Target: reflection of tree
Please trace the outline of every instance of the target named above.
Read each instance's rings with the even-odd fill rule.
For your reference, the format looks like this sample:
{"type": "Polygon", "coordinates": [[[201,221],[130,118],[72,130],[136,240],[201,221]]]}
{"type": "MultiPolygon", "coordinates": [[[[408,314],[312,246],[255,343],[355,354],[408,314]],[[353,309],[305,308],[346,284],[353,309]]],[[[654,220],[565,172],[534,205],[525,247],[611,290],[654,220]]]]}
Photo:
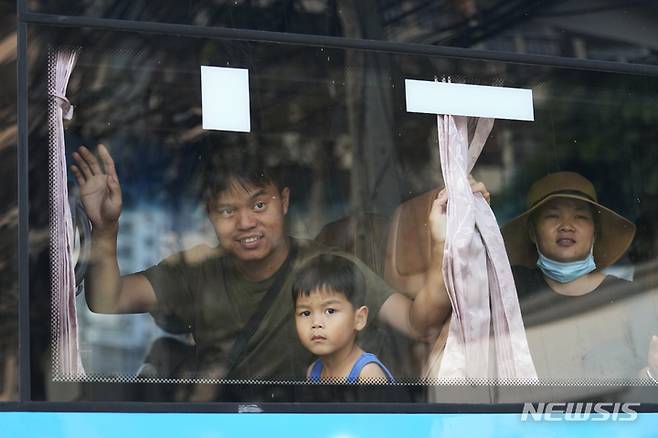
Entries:
{"type": "Polygon", "coordinates": [[[658,104],[655,78],[626,77],[622,79],[593,74],[588,86],[574,81],[565,81],[555,87],[555,96],[568,96],[568,99],[556,101],[554,107],[556,125],[561,127],[556,136],[556,153],[575,163],[587,163],[597,181],[610,189],[617,189],[618,194],[658,195],[658,171],[655,165],[658,158],[656,143],[655,128],[658,124],[658,104]]]}
{"type": "MultiPolygon", "coordinates": [[[[361,214],[378,208],[387,213],[397,206],[400,201],[400,190],[395,169],[396,160],[394,142],[395,136],[390,56],[381,53],[348,51],[345,64],[346,76],[346,97],[350,130],[352,141],[353,164],[352,169],[352,204],[356,214],[361,214]]],[[[346,36],[356,38],[381,39],[384,31],[379,18],[376,14],[364,12],[377,10],[375,1],[339,1],[338,4],[342,11],[341,17],[346,36]]]]}
{"type": "MultiPolygon", "coordinates": [[[[655,127],[658,123],[658,98],[655,78],[614,75],[589,72],[568,72],[550,80],[550,98],[537,114],[538,122],[533,129],[540,129],[534,134],[539,140],[539,147],[531,154],[524,157],[525,164],[517,169],[517,180],[509,191],[524,193],[532,182],[547,173],[560,170],[572,170],[582,173],[592,180],[604,204],[632,218],[644,208],[642,204],[658,199],[658,171],[655,164],[658,160],[658,151],[655,147],[655,127]]],[[[517,144],[517,153],[521,153],[527,145],[517,144]]],[[[515,196],[519,204],[524,201],[521,196],[515,196]]]]}
{"type": "MultiPolygon", "coordinates": [[[[84,45],[83,53],[69,87],[76,114],[67,129],[69,151],[80,143],[108,141],[116,157],[129,204],[139,196],[171,205],[176,212],[195,194],[197,170],[203,158],[198,68],[199,63],[247,67],[254,73],[254,134],[246,140],[224,135],[221,145],[242,144],[262,146],[268,162],[294,168],[298,175],[293,201],[314,211],[309,229],[318,229],[329,210],[359,214],[373,210],[388,213],[408,194],[431,188],[429,151],[436,146],[433,118],[400,117],[403,107],[397,69],[427,80],[437,73],[464,73],[465,80],[502,75],[510,86],[536,82],[523,76],[533,67],[512,67],[502,64],[395,56],[383,53],[335,50],[271,44],[60,28],[33,27],[30,50],[30,144],[31,190],[33,255],[43,262],[47,239],[47,204],[45,136],[43,63],[48,45],[84,45]],[[350,189],[331,183],[349,181],[350,189]]],[[[222,26],[361,38],[432,42],[468,46],[490,40],[503,31],[517,32],[516,24],[528,21],[522,6],[507,14],[516,4],[538,10],[545,1],[360,1],[284,0],[218,1],[207,3],[102,0],[78,2],[62,1],[46,2],[58,12],[114,18],[222,26]]],[[[622,211],[630,209],[629,193],[641,198],[658,195],[658,173],[653,169],[656,158],[652,130],[658,118],[653,79],[555,72],[550,98],[528,136],[541,146],[517,160],[518,179],[509,192],[520,205],[530,181],[550,170],[572,168],[587,174],[597,183],[603,198],[622,203],[622,211]]],[[[3,92],[0,108],[0,154],[4,182],[0,196],[0,267],[2,274],[0,305],[0,334],[15,346],[17,297],[15,95],[3,92]]],[[[0,81],[10,85],[15,77],[13,23],[0,38],[0,81]]],[[[45,341],[49,309],[37,308],[45,327],[32,327],[45,341]]],[[[47,290],[39,276],[36,268],[34,290],[47,290]]],[[[519,142],[515,145],[519,154],[527,145],[519,142]]],[[[47,297],[35,303],[46,306],[47,297]]]]}
{"type": "Polygon", "coordinates": [[[18,238],[17,176],[16,169],[17,158],[16,153],[17,128],[16,121],[16,38],[15,7],[7,2],[0,2],[0,82],[2,86],[0,93],[0,173],[2,180],[0,187],[0,401],[17,400],[18,378],[18,256],[17,252],[18,238]]]}

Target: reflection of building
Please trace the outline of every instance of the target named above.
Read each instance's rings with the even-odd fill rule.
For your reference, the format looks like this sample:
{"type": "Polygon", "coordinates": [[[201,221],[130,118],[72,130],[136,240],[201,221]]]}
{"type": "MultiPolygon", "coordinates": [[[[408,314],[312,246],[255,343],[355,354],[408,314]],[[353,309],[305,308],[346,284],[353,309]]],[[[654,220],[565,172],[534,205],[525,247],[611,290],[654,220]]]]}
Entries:
{"type": "MultiPolygon", "coordinates": [[[[382,19],[383,39],[442,46],[465,47],[486,50],[495,53],[503,52],[511,57],[534,55],[561,57],[561,61],[544,59],[541,63],[553,62],[557,65],[567,59],[602,61],[629,64],[656,65],[658,49],[658,10],[653,2],[613,2],[605,0],[593,0],[553,2],[536,2],[525,0],[512,0],[505,2],[450,0],[439,2],[427,2],[419,0],[407,0],[399,2],[378,2],[379,12],[382,19]]],[[[503,124],[497,124],[495,131],[496,138],[489,141],[475,171],[478,178],[486,182],[491,192],[497,195],[511,187],[516,174],[523,169],[520,164],[537,154],[538,150],[551,142],[538,137],[530,128],[515,125],[513,131],[503,124]]],[[[528,82],[533,85],[536,106],[539,110],[548,98],[556,98],[549,88],[552,84],[541,84],[541,79],[534,77],[528,82]]],[[[463,73],[461,80],[476,82],[489,80],[485,71],[475,70],[463,73]]],[[[509,81],[519,80],[513,71],[494,70],[488,73],[508,82],[499,85],[509,85],[509,81]]],[[[596,99],[595,93],[590,92],[592,100],[596,99]]]]}
{"type": "Polygon", "coordinates": [[[142,362],[150,343],[160,333],[149,314],[108,315],[93,313],[89,311],[84,301],[84,295],[78,296],[77,310],[80,328],[79,336],[81,358],[88,374],[132,375],[137,371],[142,362]]]}
{"type": "Polygon", "coordinates": [[[162,239],[171,228],[172,218],[171,214],[154,205],[145,208],[132,210],[124,210],[121,215],[120,222],[120,231],[117,244],[119,266],[122,273],[130,273],[144,269],[156,263],[168,254],[164,253],[165,243],[162,239]]]}
{"type": "Polygon", "coordinates": [[[651,2],[617,3],[604,0],[589,0],[561,2],[536,2],[525,0],[514,0],[500,2],[452,0],[441,2],[428,2],[417,0],[409,0],[401,2],[389,2],[378,6],[387,39],[437,45],[479,48],[488,50],[623,62],[656,63],[655,52],[658,47],[658,32],[655,25],[657,11],[651,2]]]}
{"type": "MultiPolygon", "coordinates": [[[[89,311],[84,303],[84,298],[79,296],[78,313],[80,321],[80,343],[82,360],[88,373],[117,374],[134,374],[141,364],[149,346],[153,339],[162,334],[149,314],[108,315],[96,314],[89,311]]],[[[166,244],[162,239],[171,228],[171,214],[156,206],[148,206],[147,208],[131,210],[127,209],[122,212],[120,220],[120,229],[117,245],[119,267],[122,273],[130,273],[142,270],[156,263],[167,255],[165,251],[166,244]]]]}
{"type": "MultiPolygon", "coordinates": [[[[203,227],[207,222],[202,211],[189,205],[173,211],[156,204],[139,204],[137,208],[131,209],[125,208],[121,214],[117,247],[119,268],[122,274],[138,272],[156,264],[168,255],[203,242],[212,243],[212,230],[203,227]]],[[[153,340],[160,336],[166,335],[155,323],[149,314],[106,315],[89,312],[82,293],[78,298],[78,313],[80,328],[80,347],[82,359],[88,374],[134,374],[139,368],[153,340]]],[[[123,187],[127,192],[130,187],[123,187]]]]}

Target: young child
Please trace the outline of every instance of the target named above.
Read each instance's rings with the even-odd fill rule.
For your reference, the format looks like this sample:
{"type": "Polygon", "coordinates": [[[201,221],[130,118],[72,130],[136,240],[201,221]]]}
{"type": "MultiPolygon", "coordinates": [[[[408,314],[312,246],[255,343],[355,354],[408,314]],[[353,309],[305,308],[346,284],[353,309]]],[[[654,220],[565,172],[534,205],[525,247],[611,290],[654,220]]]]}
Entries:
{"type": "Polygon", "coordinates": [[[374,383],[393,382],[393,376],[375,355],[363,351],[356,343],[357,333],[367,325],[368,309],[365,305],[365,278],[357,266],[347,258],[336,255],[325,254],[310,259],[298,270],[292,290],[297,334],[303,346],[319,357],[308,369],[307,376],[309,380],[316,381],[327,379],[345,380],[349,383],[374,383]]]}

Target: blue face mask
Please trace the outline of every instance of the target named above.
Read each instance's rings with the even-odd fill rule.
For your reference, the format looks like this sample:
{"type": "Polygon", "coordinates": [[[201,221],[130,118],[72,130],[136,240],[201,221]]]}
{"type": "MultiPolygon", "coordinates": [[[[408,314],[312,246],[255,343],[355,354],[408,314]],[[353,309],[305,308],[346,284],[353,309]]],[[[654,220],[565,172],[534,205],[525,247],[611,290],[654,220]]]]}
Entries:
{"type": "Polygon", "coordinates": [[[589,254],[585,259],[571,262],[559,262],[545,257],[537,248],[538,254],[538,259],[536,264],[543,273],[546,276],[560,283],[567,283],[587,274],[596,269],[596,267],[592,249],[589,254]]]}

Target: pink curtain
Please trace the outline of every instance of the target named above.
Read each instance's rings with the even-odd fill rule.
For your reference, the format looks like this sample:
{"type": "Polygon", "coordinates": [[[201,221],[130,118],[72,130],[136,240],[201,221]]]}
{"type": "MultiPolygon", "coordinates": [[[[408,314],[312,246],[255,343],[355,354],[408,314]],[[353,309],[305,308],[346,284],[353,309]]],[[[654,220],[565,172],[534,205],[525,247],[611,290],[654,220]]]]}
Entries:
{"type": "Polygon", "coordinates": [[[67,85],[77,59],[77,50],[51,50],[49,57],[48,89],[49,97],[49,140],[50,250],[50,264],[52,291],[52,318],[53,380],[64,380],[78,377],[84,373],[80,359],[78,346],[74,265],[72,258],[74,236],[71,213],[68,198],[64,132],[63,119],[71,120],[73,113],[73,108],[66,97],[67,85]]]}
{"type": "Polygon", "coordinates": [[[438,115],[437,123],[442,171],[448,195],[447,214],[447,236],[445,244],[443,274],[453,309],[445,348],[442,352],[434,351],[430,360],[428,377],[437,378],[441,381],[458,381],[480,379],[495,381],[510,379],[537,380],[536,372],[529,351],[512,274],[502,237],[495,216],[481,193],[472,194],[468,177],[493,127],[494,119],[478,118],[472,140],[468,142],[467,117],[438,115]]]}

